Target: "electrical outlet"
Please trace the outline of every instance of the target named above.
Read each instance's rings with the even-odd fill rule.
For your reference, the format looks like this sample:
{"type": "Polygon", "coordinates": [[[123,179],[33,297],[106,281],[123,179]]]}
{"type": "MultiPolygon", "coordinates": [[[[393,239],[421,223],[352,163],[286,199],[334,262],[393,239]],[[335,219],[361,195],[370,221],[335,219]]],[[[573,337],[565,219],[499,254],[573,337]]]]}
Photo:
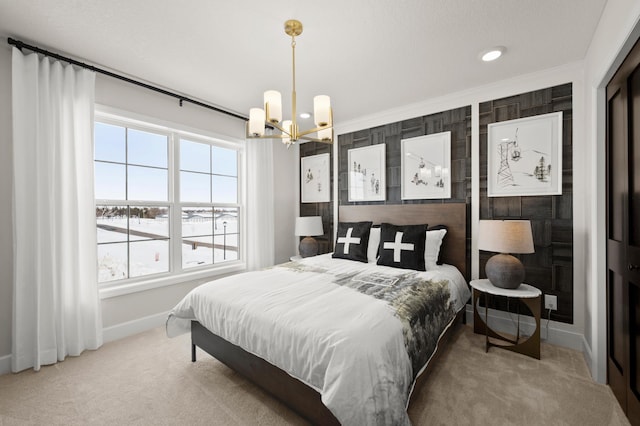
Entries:
{"type": "Polygon", "coordinates": [[[558,296],[554,295],[545,294],[544,299],[545,310],[546,309],[555,310],[557,310],[557,297],[558,296]]]}

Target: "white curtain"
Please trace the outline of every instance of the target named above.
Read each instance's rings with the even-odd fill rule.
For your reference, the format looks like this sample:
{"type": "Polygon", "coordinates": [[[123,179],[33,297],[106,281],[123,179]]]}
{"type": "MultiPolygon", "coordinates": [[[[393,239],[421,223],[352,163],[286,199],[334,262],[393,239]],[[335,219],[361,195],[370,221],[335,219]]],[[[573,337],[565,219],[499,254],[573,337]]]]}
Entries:
{"type": "Polygon", "coordinates": [[[274,233],[274,197],[273,142],[269,140],[254,140],[246,140],[247,166],[246,174],[247,184],[247,253],[247,265],[249,270],[254,270],[272,266],[275,260],[274,233]]]}
{"type": "Polygon", "coordinates": [[[12,345],[12,370],[16,372],[31,367],[38,371],[41,365],[53,364],[69,355],[78,355],[86,349],[95,349],[102,345],[102,321],[97,287],[96,244],[93,174],[93,118],[95,74],[32,54],[26,55],[13,47],[12,70],[13,157],[14,287],[12,345]]]}

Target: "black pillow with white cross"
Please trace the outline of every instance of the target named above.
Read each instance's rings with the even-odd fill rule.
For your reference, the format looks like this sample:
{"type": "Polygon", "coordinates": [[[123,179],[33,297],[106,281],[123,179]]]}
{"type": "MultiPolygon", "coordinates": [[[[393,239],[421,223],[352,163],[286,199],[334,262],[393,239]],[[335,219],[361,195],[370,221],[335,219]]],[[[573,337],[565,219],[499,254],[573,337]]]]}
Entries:
{"type": "Polygon", "coordinates": [[[413,225],[399,226],[386,223],[381,223],[381,237],[380,239],[378,265],[383,265],[392,267],[422,271],[426,271],[424,255],[427,225],[413,225]]]}
{"type": "Polygon", "coordinates": [[[364,262],[368,262],[367,253],[370,229],[373,222],[339,222],[338,227],[334,253],[332,257],[364,262]]]}

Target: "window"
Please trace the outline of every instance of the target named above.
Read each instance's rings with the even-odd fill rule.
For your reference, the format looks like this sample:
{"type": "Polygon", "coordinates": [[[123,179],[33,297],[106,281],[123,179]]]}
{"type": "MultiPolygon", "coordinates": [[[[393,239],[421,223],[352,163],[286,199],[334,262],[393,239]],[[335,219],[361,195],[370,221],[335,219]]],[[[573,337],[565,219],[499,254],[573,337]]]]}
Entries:
{"type": "Polygon", "coordinates": [[[188,268],[205,264],[214,264],[238,259],[239,239],[238,217],[239,213],[238,207],[220,207],[226,205],[236,205],[238,196],[237,151],[184,139],[180,140],[180,191],[182,203],[182,268],[188,268]]]}
{"type": "Polygon", "coordinates": [[[95,181],[97,246],[99,283],[121,282],[142,277],[149,279],[166,275],[177,275],[200,269],[210,269],[241,260],[241,209],[239,193],[240,177],[238,172],[241,145],[142,123],[99,117],[95,123],[95,181]]]}

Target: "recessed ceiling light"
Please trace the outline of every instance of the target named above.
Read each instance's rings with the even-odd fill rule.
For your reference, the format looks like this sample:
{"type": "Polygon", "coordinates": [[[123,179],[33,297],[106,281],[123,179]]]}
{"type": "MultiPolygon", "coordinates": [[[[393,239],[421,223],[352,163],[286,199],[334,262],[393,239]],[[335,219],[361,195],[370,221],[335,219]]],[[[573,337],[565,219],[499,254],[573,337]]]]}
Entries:
{"type": "Polygon", "coordinates": [[[501,46],[497,46],[490,49],[481,53],[481,59],[486,62],[493,61],[499,58],[504,53],[506,49],[505,48],[501,46]]]}
{"type": "Polygon", "coordinates": [[[299,117],[303,119],[307,119],[311,117],[311,114],[307,112],[304,112],[299,114],[299,117]]]}

